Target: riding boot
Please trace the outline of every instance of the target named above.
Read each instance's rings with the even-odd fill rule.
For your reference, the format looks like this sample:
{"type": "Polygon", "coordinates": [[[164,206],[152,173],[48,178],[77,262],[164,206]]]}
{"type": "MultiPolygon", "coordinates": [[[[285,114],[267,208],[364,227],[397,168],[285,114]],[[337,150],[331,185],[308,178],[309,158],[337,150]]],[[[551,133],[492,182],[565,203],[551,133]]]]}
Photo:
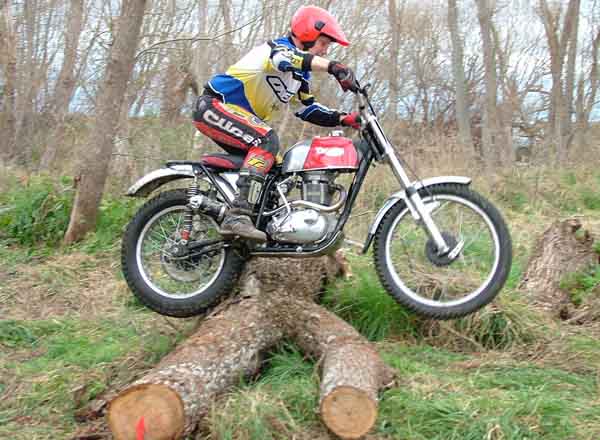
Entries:
{"type": "Polygon", "coordinates": [[[239,194],[233,202],[233,206],[227,213],[217,232],[224,236],[238,236],[251,240],[263,242],[267,241],[267,235],[255,227],[250,217],[253,211],[255,204],[258,203],[259,198],[264,180],[263,176],[249,175],[241,175],[238,181],[239,194]]]}

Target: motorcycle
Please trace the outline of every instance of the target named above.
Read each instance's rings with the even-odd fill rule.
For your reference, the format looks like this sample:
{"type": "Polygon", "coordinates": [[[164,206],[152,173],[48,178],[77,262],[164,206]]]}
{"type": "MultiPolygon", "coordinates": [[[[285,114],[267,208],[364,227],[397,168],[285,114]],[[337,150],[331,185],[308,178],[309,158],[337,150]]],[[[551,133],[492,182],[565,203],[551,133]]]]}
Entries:
{"type": "Polygon", "coordinates": [[[183,179],[189,180],[188,188],[163,191],[142,206],[127,227],[122,240],[122,270],[129,287],[144,305],[163,315],[185,317],[201,314],[231,290],[249,257],[314,257],[334,252],[342,244],[344,228],[370,168],[378,162],[389,165],[401,188],[384,202],[371,224],[362,251],[366,254],[372,244],[375,269],[384,288],[397,302],[421,316],[437,319],[459,318],[474,312],[491,302],[504,286],[511,268],[512,246],[509,231],[499,211],[487,200],[472,189],[469,177],[443,176],[411,181],[396,152],[384,132],[369,98],[369,85],[362,87],[357,83],[355,89],[361,120],[358,139],[354,141],[342,136],[319,137],[297,143],[288,149],[266,177],[253,218],[256,227],[268,234],[268,242],[262,243],[221,237],[217,230],[237,192],[236,182],[245,157],[227,154],[209,154],[196,161],[169,161],[164,168],[150,172],[130,187],[127,194],[133,197],[144,197],[167,184],[183,179]],[[344,185],[335,180],[350,175],[351,182],[344,185]]]}

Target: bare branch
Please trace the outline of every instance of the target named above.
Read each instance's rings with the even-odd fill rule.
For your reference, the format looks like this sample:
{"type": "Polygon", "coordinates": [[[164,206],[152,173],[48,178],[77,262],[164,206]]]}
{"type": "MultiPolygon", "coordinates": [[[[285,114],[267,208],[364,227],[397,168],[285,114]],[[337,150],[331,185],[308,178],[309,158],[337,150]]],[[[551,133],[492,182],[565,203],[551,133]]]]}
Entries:
{"type": "Polygon", "coordinates": [[[254,18],[248,22],[236,28],[226,32],[219,34],[212,38],[208,37],[178,38],[160,41],[154,44],[148,48],[143,50],[135,56],[136,63],[144,54],[154,51],[158,47],[162,45],[177,42],[191,42],[192,44],[199,41],[214,41],[222,37],[236,32],[242,29],[251,25],[257,21],[263,19],[263,15],[259,15],[254,18]]]}

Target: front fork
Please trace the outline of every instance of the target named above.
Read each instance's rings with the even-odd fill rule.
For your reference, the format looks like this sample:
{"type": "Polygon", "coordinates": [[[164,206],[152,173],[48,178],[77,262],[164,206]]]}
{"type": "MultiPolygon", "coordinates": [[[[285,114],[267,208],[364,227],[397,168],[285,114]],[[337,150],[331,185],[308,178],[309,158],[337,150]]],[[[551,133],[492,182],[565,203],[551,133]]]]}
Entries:
{"type": "Polygon", "coordinates": [[[390,166],[394,174],[402,186],[405,190],[407,196],[405,200],[411,214],[416,222],[423,226],[431,240],[435,243],[438,254],[439,256],[449,253],[450,249],[439,229],[431,217],[430,212],[425,206],[417,190],[412,184],[409,178],[397,157],[393,148],[383,133],[381,128],[373,115],[369,115],[366,120],[371,126],[379,144],[384,146],[385,159],[390,166]]]}

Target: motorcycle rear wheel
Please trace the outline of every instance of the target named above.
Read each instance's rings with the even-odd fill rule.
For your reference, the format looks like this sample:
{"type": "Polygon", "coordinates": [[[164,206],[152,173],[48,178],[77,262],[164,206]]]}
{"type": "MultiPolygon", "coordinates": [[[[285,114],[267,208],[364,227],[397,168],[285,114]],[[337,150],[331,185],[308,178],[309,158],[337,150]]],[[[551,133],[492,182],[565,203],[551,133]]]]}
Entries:
{"type": "Polygon", "coordinates": [[[382,220],[376,233],[374,247],[375,267],[384,288],[397,302],[424,317],[444,320],[462,317],[478,310],[493,300],[503,287],[509,275],[512,259],[512,246],[509,231],[500,213],[491,203],[465,185],[442,184],[422,189],[418,192],[448,245],[461,251],[454,258],[437,254],[435,244],[428,236],[424,228],[416,223],[404,201],[400,201],[389,210],[382,220]]]}
{"type": "MultiPolygon", "coordinates": [[[[179,258],[173,256],[172,249],[181,239],[180,235],[187,198],[186,192],[182,190],[171,190],[160,194],[144,204],[129,224],[123,236],[121,254],[122,271],[129,288],[142,303],[159,314],[175,317],[189,317],[201,314],[210,306],[215,303],[233,287],[243,267],[244,259],[232,248],[223,248],[204,255],[179,258]]],[[[210,217],[203,214],[194,215],[194,225],[191,240],[214,239],[220,237],[216,231],[218,224],[210,217]]]]}

